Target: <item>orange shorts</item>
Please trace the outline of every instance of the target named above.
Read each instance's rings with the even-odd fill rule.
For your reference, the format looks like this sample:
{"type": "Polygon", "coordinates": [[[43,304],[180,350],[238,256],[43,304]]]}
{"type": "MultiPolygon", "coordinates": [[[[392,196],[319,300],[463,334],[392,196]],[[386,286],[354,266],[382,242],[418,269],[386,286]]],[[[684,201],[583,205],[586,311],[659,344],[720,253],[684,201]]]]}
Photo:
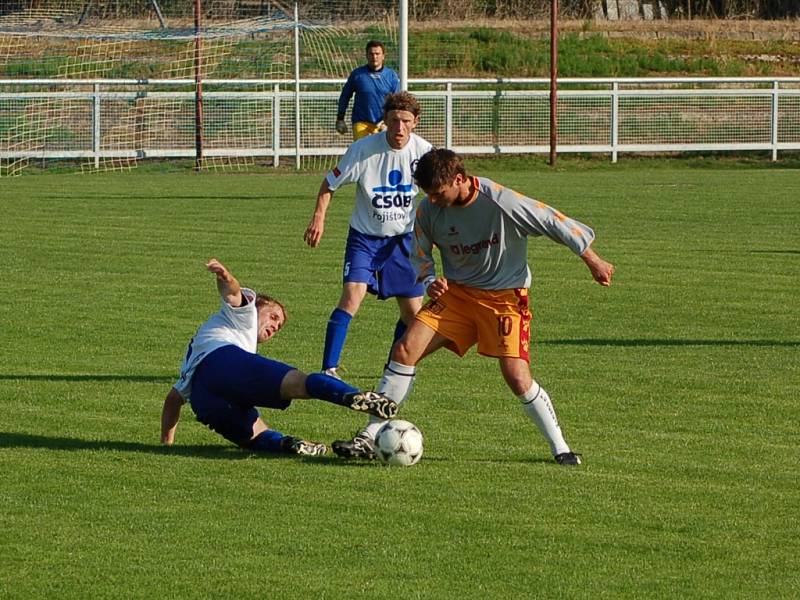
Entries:
{"type": "Polygon", "coordinates": [[[521,358],[529,362],[530,325],[531,315],[528,304],[528,290],[524,288],[500,290],[485,290],[449,283],[447,292],[435,301],[428,301],[414,317],[450,341],[449,348],[462,357],[477,342],[479,354],[488,356],[521,358]]]}

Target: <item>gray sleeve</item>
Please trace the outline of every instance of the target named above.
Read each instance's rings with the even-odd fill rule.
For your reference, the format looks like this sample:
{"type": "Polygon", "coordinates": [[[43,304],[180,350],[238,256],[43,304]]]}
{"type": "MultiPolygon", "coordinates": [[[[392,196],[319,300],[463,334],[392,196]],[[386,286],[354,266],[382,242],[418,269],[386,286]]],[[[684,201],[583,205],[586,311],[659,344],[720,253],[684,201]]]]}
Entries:
{"type": "Polygon", "coordinates": [[[420,204],[417,209],[414,227],[414,236],[415,238],[410,259],[411,264],[417,275],[417,281],[428,283],[436,276],[435,263],[433,256],[433,242],[431,238],[430,217],[428,212],[430,206],[425,198],[420,204]]]}
{"type": "Polygon", "coordinates": [[[501,188],[495,195],[497,203],[519,229],[525,234],[531,236],[545,236],[568,247],[578,255],[582,255],[591,244],[594,239],[595,235],[592,229],[586,225],[565,215],[556,209],[542,202],[525,196],[507,188],[501,188]]]}

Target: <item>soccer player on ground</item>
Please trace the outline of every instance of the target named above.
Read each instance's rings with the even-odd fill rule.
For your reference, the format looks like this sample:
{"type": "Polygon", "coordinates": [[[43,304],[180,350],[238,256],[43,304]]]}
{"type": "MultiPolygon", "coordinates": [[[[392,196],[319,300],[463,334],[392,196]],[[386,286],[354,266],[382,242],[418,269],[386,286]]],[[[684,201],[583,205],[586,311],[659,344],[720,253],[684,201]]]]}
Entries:
{"type": "Polygon", "coordinates": [[[352,113],[352,132],[354,141],[380,131],[383,121],[383,105],[386,95],[400,91],[400,81],[395,71],[384,65],[385,57],[385,48],[383,42],[372,40],[366,44],[366,54],[367,64],[360,66],[351,72],[340,94],[337,113],[336,128],[337,132],[344,135],[348,130],[344,119],[351,97],[355,94],[352,113]]]}
{"type": "MultiPolygon", "coordinates": [[[[530,321],[528,298],[531,273],[527,263],[527,238],[543,235],[567,247],[581,257],[595,280],[605,287],[611,284],[614,266],[601,258],[590,246],[595,234],[588,226],[569,218],[553,208],[502,186],[488,179],[468,175],[459,156],[450,150],[438,149],[425,154],[419,161],[414,178],[427,195],[418,207],[415,225],[416,246],[412,261],[429,297],[402,339],[395,345],[378,390],[400,404],[410,392],[417,362],[444,346],[462,357],[475,343],[480,354],[497,358],[501,372],[508,386],[521,402],[524,410],[546,438],[556,461],[563,465],[579,465],[580,459],[565,441],[548,393],[531,376],[529,362],[530,321]],[[435,245],[440,249],[443,273],[437,276],[432,252],[435,245]]],[[[351,440],[333,442],[333,451],[342,456],[374,458],[373,439],[384,421],[375,418],[351,440]]]]}
{"type": "Polygon", "coordinates": [[[418,191],[412,179],[413,168],[420,156],[432,148],[430,143],[413,133],[419,122],[420,106],[415,97],[405,91],[387,96],[384,106],[384,119],[388,129],[357,141],[350,146],[335,168],[323,179],[318,194],[315,211],[304,235],[305,242],[313,248],[319,246],[324,230],[326,213],[335,191],[347,183],[357,183],[355,206],[350,218],[350,227],[345,249],[342,292],[337,306],[331,313],[326,331],[322,369],[335,376],[351,320],[357,312],[367,292],[376,295],[380,300],[396,297],[400,312],[394,335],[394,341],[400,338],[422,303],[423,287],[418,283],[409,259],[413,238],[414,199],[418,191]]]}
{"type": "Polygon", "coordinates": [[[213,315],[200,327],[190,343],[181,368],[180,377],[165,399],[161,419],[161,442],[172,446],[182,406],[187,401],[199,421],[240,447],[256,452],[321,455],[327,451],[326,445],[290,436],[268,428],[255,406],[284,410],[291,404],[292,399],[317,398],[355,410],[390,418],[396,413],[396,404],[382,395],[371,392],[363,392],[337,379],[321,374],[308,375],[287,364],[266,358],[257,353],[257,344],[266,342],[282,328],[287,318],[283,305],[273,298],[261,295],[248,288],[242,288],[236,278],[216,259],[212,259],[205,265],[215,276],[222,303],[220,311],[213,315]]]}

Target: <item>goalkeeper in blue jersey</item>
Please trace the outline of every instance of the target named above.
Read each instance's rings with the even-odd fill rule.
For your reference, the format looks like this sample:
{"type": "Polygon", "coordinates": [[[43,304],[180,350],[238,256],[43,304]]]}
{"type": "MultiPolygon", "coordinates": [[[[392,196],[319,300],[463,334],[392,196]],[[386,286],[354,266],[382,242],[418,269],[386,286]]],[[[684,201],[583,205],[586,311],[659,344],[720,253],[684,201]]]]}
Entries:
{"type": "Polygon", "coordinates": [[[391,418],[396,413],[396,404],[382,395],[372,392],[363,392],[338,379],[322,374],[307,375],[294,367],[257,354],[257,345],[271,339],[286,323],[286,313],[282,304],[273,298],[259,294],[240,285],[237,279],[216,259],[211,259],[205,266],[215,276],[222,303],[220,311],[211,316],[197,331],[190,343],[181,368],[180,377],[165,399],[161,419],[161,442],[167,445],[173,444],[182,405],[187,401],[199,421],[240,447],[254,452],[283,453],[301,455],[321,455],[327,451],[326,445],[290,436],[269,428],[261,418],[256,406],[283,410],[289,407],[293,399],[317,398],[354,410],[391,418]]]}
{"type": "MultiPolygon", "coordinates": [[[[581,461],[566,442],[548,394],[531,376],[529,358],[531,312],[528,303],[528,291],[532,276],[527,260],[529,238],[544,236],[564,246],[582,259],[594,280],[605,287],[611,284],[614,266],[600,257],[591,247],[595,237],[592,229],[542,202],[532,199],[488,179],[468,175],[459,156],[447,149],[434,149],[421,157],[414,173],[415,181],[428,196],[418,206],[414,227],[415,249],[410,258],[420,281],[424,284],[429,300],[419,311],[403,336],[395,345],[378,390],[400,404],[409,394],[418,362],[431,353],[445,347],[462,356],[475,344],[479,354],[497,359],[502,376],[512,392],[520,401],[525,412],[543,434],[557,463],[564,465],[578,465],[581,461]],[[442,271],[436,272],[433,247],[438,247],[442,271]]],[[[333,451],[341,456],[374,459],[373,439],[384,422],[374,417],[353,439],[333,442],[333,451]]]]}
{"type": "Polygon", "coordinates": [[[338,102],[336,129],[341,135],[347,132],[345,117],[351,98],[355,95],[352,112],[352,132],[354,141],[380,131],[383,123],[383,106],[386,96],[400,91],[400,81],[397,74],[390,68],[385,66],[385,48],[383,42],[372,40],[366,44],[366,54],[367,64],[360,66],[351,72],[341,92],[338,102]]]}

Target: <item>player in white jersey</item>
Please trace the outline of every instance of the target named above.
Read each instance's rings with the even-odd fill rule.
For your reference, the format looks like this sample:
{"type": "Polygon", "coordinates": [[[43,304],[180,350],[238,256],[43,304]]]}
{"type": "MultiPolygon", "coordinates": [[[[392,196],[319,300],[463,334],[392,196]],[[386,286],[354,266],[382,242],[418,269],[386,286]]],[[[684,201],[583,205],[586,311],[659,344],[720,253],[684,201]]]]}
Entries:
{"type": "MultiPolygon", "coordinates": [[[[415,180],[427,195],[418,207],[415,224],[415,250],[412,261],[429,297],[402,339],[396,344],[378,390],[400,404],[409,395],[418,361],[445,346],[462,357],[475,343],[480,354],[497,358],[504,380],[547,440],[555,460],[561,465],[579,465],[580,460],[565,440],[548,394],[531,376],[529,362],[530,325],[531,315],[528,305],[528,288],[531,282],[531,273],[527,263],[527,241],[529,237],[545,236],[567,247],[582,258],[594,279],[603,286],[611,285],[614,266],[604,260],[590,247],[595,236],[590,228],[553,208],[486,179],[468,176],[459,156],[449,150],[432,150],[421,158],[415,172],[415,180]],[[439,247],[443,274],[436,274],[433,252],[433,246],[439,247]]],[[[384,421],[373,417],[368,425],[351,440],[333,442],[333,451],[342,456],[374,458],[373,439],[384,421]]]]}
{"type": "Polygon", "coordinates": [[[287,319],[283,305],[273,298],[257,294],[251,289],[241,287],[237,279],[217,259],[211,259],[205,267],[216,276],[217,286],[222,299],[222,308],[200,327],[190,343],[181,368],[180,377],[165,399],[161,421],[161,442],[169,446],[173,443],[182,405],[188,402],[199,421],[240,447],[256,452],[265,452],[316,455],[325,454],[326,445],[282,434],[267,427],[255,406],[283,409],[288,407],[293,399],[318,398],[355,410],[388,417],[395,416],[396,403],[375,392],[362,392],[340,380],[323,374],[306,374],[287,364],[266,358],[257,353],[257,344],[267,341],[281,329],[287,319]]]}
{"type": "Polygon", "coordinates": [[[395,328],[393,343],[401,337],[422,303],[423,288],[417,281],[409,260],[413,238],[414,200],[418,190],[412,176],[417,160],[433,146],[413,132],[419,122],[420,107],[416,99],[406,91],[388,95],[384,104],[384,120],[387,130],[356,141],[350,146],[335,168],[325,176],[319,191],[315,211],[304,235],[305,242],[313,248],[319,245],[324,232],[326,213],[335,191],[345,184],[356,183],[356,201],[352,212],[344,259],[342,292],[337,306],[331,313],[326,330],[322,364],[322,371],[335,375],[351,321],[368,292],[382,299],[396,297],[401,315],[395,328]]]}

